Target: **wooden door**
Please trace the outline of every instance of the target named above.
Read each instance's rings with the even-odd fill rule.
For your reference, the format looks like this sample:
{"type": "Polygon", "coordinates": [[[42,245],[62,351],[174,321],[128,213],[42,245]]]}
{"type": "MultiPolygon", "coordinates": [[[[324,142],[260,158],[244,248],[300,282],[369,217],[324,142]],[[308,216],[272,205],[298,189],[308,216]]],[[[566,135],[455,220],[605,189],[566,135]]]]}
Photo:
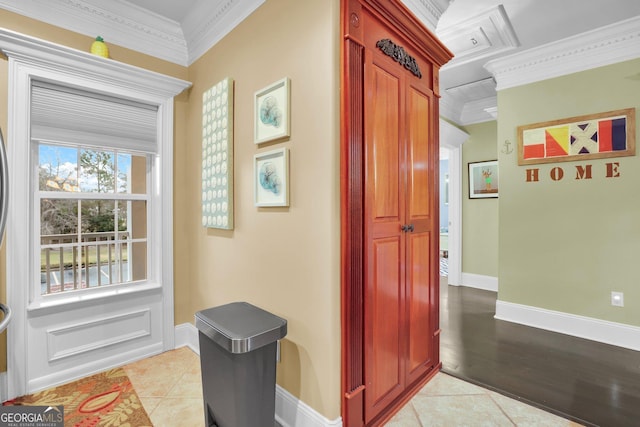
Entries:
{"type": "Polygon", "coordinates": [[[405,233],[407,242],[406,269],[406,281],[407,321],[405,326],[407,333],[408,346],[407,363],[407,382],[412,383],[434,367],[434,356],[437,351],[438,313],[439,266],[437,261],[439,240],[438,197],[436,182],[438,170],[437,154],[439,150],[437,141],[433,141],[431,129],[435,124],[430,119],[433,100],[433,95],[422,86],[411,84],[406,87],[407,108],[405,116],[407,135],[406,149],[407,153],[406,170],[406,223],[410,229],[405,233]]]}
{"type": "Polygon", "coordinates": [[[341,107],[342,125],[341,139],[342,309],[343,423],[347,426],[376,426],[384,424],[439,368],[438,275],[438,195],[437,178],[438,156],[438,69],[453,56],[398,0],[343,0],[342,5],[342,22],[344,33],[341,107]]]}
{"type": "Polygon", "coordinates": [[[405,343],[403,327],[405,320],[405,236],[401,230],[405,217],[404,163],[406,155],[402,142],[401,116],[403,79],[372,59],[365,67],[365,230],[365,308],[365,416],[368,421],[401,394],[405,387],[404,364],[405,343]]]}
{"type": "MultiPolygon", "coordinates": [[[[436,204],[430,201],[437,196],[434,185],[436,172],[431,127],[431,112],[432,94],[424,82],[379,49],[370,49],[365,59],[365,96],[364,113],[365,135],[365,278],[365,420],[370,421],[402,394],[409,385],[434,367],[433,362],[434,325],[432,321],[434,280],[431,261],[434,241],[434,226],[437,222],[436,204]]],[[[381,39],[377,31],[372,31],[371,44],[381,39]]]]}

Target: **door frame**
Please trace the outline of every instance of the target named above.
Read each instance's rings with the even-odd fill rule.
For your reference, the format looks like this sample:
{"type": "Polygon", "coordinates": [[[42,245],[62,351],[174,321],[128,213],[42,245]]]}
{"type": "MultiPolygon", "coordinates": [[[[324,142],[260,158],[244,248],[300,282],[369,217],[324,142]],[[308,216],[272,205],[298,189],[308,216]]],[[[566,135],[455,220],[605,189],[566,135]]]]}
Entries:
{"type": "Polygon", "coordinates": [[[462,253],[462,144],[469,138],[469,134],[446,121],[440,118],[439,122],[440,126],[440,146],[448,150],[449,154],[449,223],[450,221],[449,233],[448,284],[455,286],[462,286],[462,270],[461,265],[462,253]]]}
{"type": "MultiPolygon", "coordinates": [[[[99,92],[141,101],[158,107],[158,138],[161,173],[158,178],[163,194],[158,200],[161,211],[160,217],[149,231],[162,230],[157,250],[161,265],[151,265],[157,273],[158,282],[154,287],[162,292],[162,350],[172,349],[174,345],[173,284],[173,227],[172,208],[173,174],[173,97],[189,87],[191,83],[114,61],[103,59],[90,54],[11,31],[2,29],[0,33],[0,49],[8,58],[9,77],[8,84],[8,144],[10,171],[9,209],[7,225],[7,261],[6,284],[7,301],[13,312],[13,318],[7,329],[7,392],[3,394],[9,399],[27,393],[27,330],[31,264],[30,243],[25,236],[32,236],[30,174],[30,156],[30,104],[31,82],[33,78],[55,81],[72,86],[89,87],[99,92]]],[[[125,361],[111,359],[112,365],[125,361]]],[[[118,298],[128,298],[123,294],[118,298]]]]}
{"type": "MultiPolygon", "coordinates": [[[[410,42],[412,48],[430,61],[433,66],[430,85],[435,95],[439,99],[439,68],[453,56],[421,22],[398,0],[341,0],[341,54],[342,60],[341,83],[341,163],[340,167],[341,219],[341,337],[342,346],[341,363],[342,419],[346,427],[364,426],[364,420],[364,312],[364,196],[364,63],[365,47],[361,17],[364,10],[388,25],[397,35],[410,42]]],[[[394,408],[407,397],[395,402],[394,408]]]]}

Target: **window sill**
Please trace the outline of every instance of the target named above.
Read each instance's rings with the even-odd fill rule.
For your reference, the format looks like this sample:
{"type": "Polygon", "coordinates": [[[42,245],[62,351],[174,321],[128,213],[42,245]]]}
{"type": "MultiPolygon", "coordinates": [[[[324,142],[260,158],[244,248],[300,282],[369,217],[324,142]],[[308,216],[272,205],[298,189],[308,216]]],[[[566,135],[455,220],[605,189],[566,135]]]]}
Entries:
{"type": "Polygon", "coordinates": [[[147,282],[127,285],[116,285],[103,288],[74,291],[71,291],[67,294],[57,295],[41,296],[27,306],[27,311],[32,312],[80,304],[99,300],[115,298],[119,296],[135,294],[143,292],[162,289],[161,283],[147,282]]]}

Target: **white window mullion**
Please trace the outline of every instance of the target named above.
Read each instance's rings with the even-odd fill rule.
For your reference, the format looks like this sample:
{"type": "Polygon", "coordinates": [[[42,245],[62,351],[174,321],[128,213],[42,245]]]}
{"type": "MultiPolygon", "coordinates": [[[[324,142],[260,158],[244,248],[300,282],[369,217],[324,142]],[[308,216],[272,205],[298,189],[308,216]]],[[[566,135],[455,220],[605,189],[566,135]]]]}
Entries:
{"type": "Polygon", "coordinates": [[[129,201],[146,201],[150,197],[146,194],[103,193],[91,192],[71,192],[49,191],[36,191],[37,195],[42,199],[68,199],[91,200],[103,200],[108,201],[112,200],[129,201]]]}

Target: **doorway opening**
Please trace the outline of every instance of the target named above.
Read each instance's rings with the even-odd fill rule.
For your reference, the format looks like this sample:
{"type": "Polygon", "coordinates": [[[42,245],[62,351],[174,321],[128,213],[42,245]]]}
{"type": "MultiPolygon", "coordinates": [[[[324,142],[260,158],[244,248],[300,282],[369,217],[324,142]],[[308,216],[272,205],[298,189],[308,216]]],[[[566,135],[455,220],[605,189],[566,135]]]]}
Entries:
{"type": "Polygon", "coordinates": [[[448,258],[449,248],[448,244],[449,230],[449,206],[450,202],[449,195],[449,186],[450,182],[449,167],[449,149],[440,146],[439,175],[439,211],[440,215],[439,226],[439,253],[440,264],[439,269],[441,277],[448,277],[448,258]]]}
{"type": "Polygon", "coordinates": [[[439,175],[440,181],[440,249],[441,277],[446,277],[445,284],[458,286],[462,284],[461,278],[462,240],[461,232],[462,228],[462,144],[470,137],[467,133],[440,118],[440,151],[439,175]]]}

